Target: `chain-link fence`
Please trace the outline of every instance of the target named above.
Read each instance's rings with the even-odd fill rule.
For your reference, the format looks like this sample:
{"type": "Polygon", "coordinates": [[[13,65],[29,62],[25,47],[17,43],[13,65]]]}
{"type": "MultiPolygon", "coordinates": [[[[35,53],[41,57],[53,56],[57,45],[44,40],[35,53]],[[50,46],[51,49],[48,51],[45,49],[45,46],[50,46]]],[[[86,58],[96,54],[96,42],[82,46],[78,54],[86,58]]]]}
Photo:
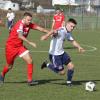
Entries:
{"type": "MultiPolygon", "coordinates": [[[[63,7],[66,20],[69,18],[74,18],[76,19],[78,23],[77,28],[80,29],[90,29],[94,30],[95,29],[99,29],[100,27],[100,6],[93,6],[92,4],[93,10],[91,7],[90,11],[88,11],[87,6],[87,5],[72,6],[68,5],[70,6],[66,5],[68,6],[63,7]]],[[[33,18],[33,19],[41,25],[46,28],[50,28],[51,26],[53,16],[53,12],[52,14],[48,13],[46,14],[36,14],[38,15],[33,18]]]]}
{"type": "MultiPolygon", "coordinates": [[[[64,15],[65,13],[66,20],[71,17],[76,19],[78,23],[77,28],[78,29],[82,29],[86,30],[87,29],[92,30],[99,29],[100,27],[100,0],[75,0],[78,2],[74,2],[77,4],[73,5],[69,4],[70,5],[58,6],[61,7],[64,11],[64,15]]],[[[53,15],[55,13],[43,13],[37,14],[35,10],[34,12],[32,9],[31,13],[33,14],[33,21],[42,26],[46,28],[51,28],[51,26],[53,15]]],[[[26,11],[17,11],[19,12],[15,12],[16,16],[16,17],[15,21],[19,19],[24,15],[22,14],[26,11]]],[[[6,15],[7,11],[0,11],[0,15],[4,20],[6,19],[6,15]]]]}
{"type": "Polygon", "coordinates": [[[66,5],[64,9],[65,14],[66,16],[76,18],[76,19],[78,23],[78,28],[81,29],[90,29],[94,30],[95,29],[99,29],[100,27],[100,0],[75,0],[77,1],[75,5],[66,5]]]}
{"type": "MultiPolygon", "coordinates": [[[[65,11],[64,12],[64,13],[67,21],[68,18],[72,18],[71,17],[76,19],[78,23],[77,28],[78,29],[85,29],[83,30],[90,29],[90,30],[99,29],[100,27],[100,0],[76,0],[76,2],[72,4],[62,5],[55,5],[58,6],[65,11]]],[[[41,17],[38,16],[37,18],[39,19],[37,21],[41,24],[43,24],[41,25],[47,28],[50,28],[52,22],[53,12],[52,14],[48,13],[50,14],[42,14],[40,15],[41,17]],[[40,22],[39,20],[40,17],[40,22]]],[[[56,8],[55,6],[54,8],[56,8]]]]}

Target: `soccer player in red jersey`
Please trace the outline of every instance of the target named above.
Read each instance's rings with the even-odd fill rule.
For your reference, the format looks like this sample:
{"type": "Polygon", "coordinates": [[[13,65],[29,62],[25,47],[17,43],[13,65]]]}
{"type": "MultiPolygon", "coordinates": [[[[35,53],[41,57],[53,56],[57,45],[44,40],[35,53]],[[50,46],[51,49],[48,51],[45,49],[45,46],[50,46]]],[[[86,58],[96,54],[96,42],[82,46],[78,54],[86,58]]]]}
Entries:
{"type": "Polygon", "coordinates": [[[61,9],[57,9],[56,12],[53,17],[53,21],[52,25],[51,30],[55,30],[59,29],[59,28],[64,26],[65,24],[65,18],[64,14],[61,9]]]}
{"type": "Polygon", "coordinates": [[[32,15],[30,13],[26,12],[25,11],[23,19],[18,21],[12,28],[9,35],[8,40],[7,38],[5,53],[6,51],[6,60],[7,64],[4,67],[2,73],[1,71],[0,79],[0,83],[4,83],[4,79],[7,72],[11,69],[12,69],[14,62],[15,58],[18,56],[22,58],[27,64],[27,82],[29,86],[30,84],[30,86],[35,84],[39,84],[38,83],[37,81],[33,81],[32,78],[33,70],[34,66],[33,61],[28,49],[23,45],[23,43],[24,41],[28,43],[30,45],[34,47],[36,47],[36,44],[33,42],[32,42],[26,38],[28,36],[30,29],[33,29],[38,30],[42,32],[48,33],[48,30],[47,30],[43,28],[38,25],[34,24],[36,23],[31,23],[32,17],[32,15]]]}

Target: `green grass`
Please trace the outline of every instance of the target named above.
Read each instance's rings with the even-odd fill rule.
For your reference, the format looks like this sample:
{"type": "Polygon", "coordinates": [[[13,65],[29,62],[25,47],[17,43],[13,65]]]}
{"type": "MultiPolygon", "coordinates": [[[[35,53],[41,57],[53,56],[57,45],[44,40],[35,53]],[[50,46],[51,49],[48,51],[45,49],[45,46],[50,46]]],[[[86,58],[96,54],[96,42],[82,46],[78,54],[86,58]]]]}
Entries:
{"type": "MultiPolygon", "coordinates": [[[[39,85],[33,86],[31,87],[27,86],[26,81],[27,78],[26,73],[27,71],[26,64],[22,59],[18,58],[17,58],[15,62],[14,67],[6,76],[5,79],[5,83],[1,86],[0,87],[0,100],[99,100],[100,96],[100,49],[100,35],[99,30],[93,31],[89,31],[91,30],[85,31],[75,30],[73,33],[73,35],[78,42],[87,50],[85,53],[81,54],[79,54],[77,50],[72,48],[72,45],[68,42],[66,42],[64,46],[66,52],[67,51],[69,53],[75,66],[75,73],[73,78],[75,85],[70,88],[65,85],[66,79],[66,74],[65,76],[61,76],[56,74],[52,72],[48,69],[41,70],[40,67],[41,63],[46,59],[48,59],[48,53],[31,52],[34,61],[35,67],[35,68],[33,76],[34,79],[39,81],[39,85]],[[92,92],[87,92],[84,87],[85,83],[90,80],[96,82],[96,91],[92,92]],[[92,46],[97,48],[97,50],[95,51],[87,51],[93,49],[92,47],[88,47],[88,46],[92,46]]],[[[35,48],[35,49],[30,46],[26,44],[30,51],[39,51],[44,50],[48,51],[50,39],[46,41],[40,41],[40,36],[44,33],[41,33],[37,31],[31,31],[28,38],[31,40],[32,40],[37,43],[37,48],[35,48]]],[[[3,48],[5,48],[5,42],[8,36],[8,30],[4,28],[1,28],[2,34],[0,34],[0,72],[2,71],[3,67],[5,64],[5,53],[3,48]]]]}

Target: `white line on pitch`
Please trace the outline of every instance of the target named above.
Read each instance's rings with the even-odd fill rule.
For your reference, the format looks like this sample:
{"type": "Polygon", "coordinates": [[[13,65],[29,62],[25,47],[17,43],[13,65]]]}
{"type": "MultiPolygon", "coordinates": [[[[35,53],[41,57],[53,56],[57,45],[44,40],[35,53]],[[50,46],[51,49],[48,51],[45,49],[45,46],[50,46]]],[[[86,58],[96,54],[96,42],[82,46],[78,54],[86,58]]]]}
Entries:
{"type": "MultiPolygon", "coordinates": [[[[97,50],[97,48],[93,46],[82,44],[80,44],[86,47],[92,48],[90,49],[84,50],[89,52],[97,50]]],[[[43,53],[47,53],[49,51],[43,50],[40,51],[36,50],[31,50],[33,49],[29,50],[32,52],[36,52],[39,53],[37,52],[43,53]]],[[[0,48],[2,50],[5,48],[0,48]]]]}

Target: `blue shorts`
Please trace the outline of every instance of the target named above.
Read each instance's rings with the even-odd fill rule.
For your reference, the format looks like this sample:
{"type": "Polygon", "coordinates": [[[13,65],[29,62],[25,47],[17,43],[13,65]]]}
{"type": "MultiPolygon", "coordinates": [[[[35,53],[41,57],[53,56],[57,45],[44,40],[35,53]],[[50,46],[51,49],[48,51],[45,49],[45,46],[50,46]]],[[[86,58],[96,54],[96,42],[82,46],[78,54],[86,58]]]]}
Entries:
{"type": "Polygon", "coordinates": [[[12,28],[13,24],[13,19],[12,21],[8,21],[8,28],[12,28]]]}
{"type": "Polygon", "coordinates": [[[62,65],[66,65],[70,62],[71,62],[70,56],[65,52],[61,55],[51,55],[50,53],[49,58],[49,59],[54,66],[54,67],[60,71],[64,69],[64,66],[62,65]]]}

